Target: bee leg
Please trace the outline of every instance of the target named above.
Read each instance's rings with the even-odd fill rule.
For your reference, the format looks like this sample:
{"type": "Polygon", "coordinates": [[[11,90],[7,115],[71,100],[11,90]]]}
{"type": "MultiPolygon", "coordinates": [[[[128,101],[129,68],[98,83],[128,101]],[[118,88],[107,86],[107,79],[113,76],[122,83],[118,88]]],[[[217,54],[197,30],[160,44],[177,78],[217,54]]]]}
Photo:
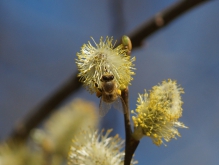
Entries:
{"type": "Polygon", "coordinates": [[[97,91],[96,89],[96,95],[99,99],[102,95],[102,93],[99,88],[97,91]]]}
{"type": "Polygon", "coordinates": [[[100,88],[96,87],[96,95],[98,98],[102,96],[102,90],[100,88]]]}
{"type": "Polygon", "coordinates": [[[98,98],[102,96],[102,91],[99,87],[98,89],[98,85],[99,84],[95,83],[96,95],[98,98]]]}

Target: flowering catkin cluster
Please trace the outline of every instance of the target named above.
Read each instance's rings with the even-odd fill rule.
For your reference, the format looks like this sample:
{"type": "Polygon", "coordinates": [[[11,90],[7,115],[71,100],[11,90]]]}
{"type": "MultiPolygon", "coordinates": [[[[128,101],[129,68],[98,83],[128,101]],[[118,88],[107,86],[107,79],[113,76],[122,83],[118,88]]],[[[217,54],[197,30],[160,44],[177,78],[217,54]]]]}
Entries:
{"type": "Polygon", "coordinates": [[[187,128],[183,123],[178,122],[179,117],[181,117],[182,113],[182,103],[180,94],[185,93],[181,87],[177,86],[176,82],[169,79],[168,81],[163,81],[162,84],[153,87],[149,95],[145,90],[145,93],[141,95],[139,94],[137,109],[131,112],[135,114],[132,118],[134,123],[135,129],[133,136],[139,140],[143,136],[147,136],[151,137],[154,143],[159,146],[163,143],[163,139],[168,142],[173,138],[176,138],[176,135],[180,137],[180,134],[176,128],[176,127],[187,128]]]}
{"type": "Polygon", "coordinates": [[[116,84],[118,89],[123,89],[127,87],[130,83],[130,82],[133,78],[130,76],[134,75],[133,68],[134,70],[133,65],[134,66],[132,62],[135,61],[135,57],[131,58],[128,54],[127,56],[127,51],[125,50],[123,45],[120,45],[115,48],[115,42],[113,45],[113,38],[106,37],[105,41],[101,36],[99,44],[95,42],[93,38],[92,39],[95,45],[95,47],[89,42],[81,47],[81,52],[77,53],[78,59],[76,59],[76,63],[78,67],[79,72],[78,76],[80,77],[80,81],[84,83],[85,87],[92,93],[95,93],[97,88],[101,88],[101,79],[104,74],[111,74],[114,76],[114,80],[116,84]]]}
{"type": "MultiPolygon", "coordinates": [[[[124,152],[119,151],[123,148],[124,141],[120,139],[118,135],[116,135],[113,137],[108,137],[112,130],[113,129],[107,130],[107,131],[104,136],[104,131],[103,129],[100,133],[96,130],[91,129],[86,131],[82,131],[83,136],[80,136],[80,138],[75,137],[72,141],[73,141],[69,154],[69,160],[68,164],[71,165],[102,165],[120,165],[124,164],[124,152]]],[[[137,164],[137,161],[132,160],[131,165],[137,164]]]]}

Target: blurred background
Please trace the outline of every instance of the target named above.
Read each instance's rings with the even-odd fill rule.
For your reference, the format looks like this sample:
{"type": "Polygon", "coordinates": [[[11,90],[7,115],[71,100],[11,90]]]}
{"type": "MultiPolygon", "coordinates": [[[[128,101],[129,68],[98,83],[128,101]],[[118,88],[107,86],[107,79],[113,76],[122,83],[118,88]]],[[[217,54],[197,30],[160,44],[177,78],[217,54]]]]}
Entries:
{"type": "MultiPolygon", "coordinates": [[[[90,39],[91,35],[98,43],[100,37],[112,36],[119,41],[122,34],[130,34],[133,30],[158,12],[176,2],[176,0],[161,1],[157,0],[109,0],[103,1],[99,0],[89,1],[45,1],[41,0],[35,1],[0,0],[0,7],[0,130],[0,139],[4,139],[9,135],[17,121],[27,115],[31,109],[40,104],[61,86],[77,70],[75,62],[76,53],[80,51],[80,47],[90,39]]],[[[132,55],[136,57],[136,74],[130,88],[130,109],[135,109],[138,93],[143,93],[145,89],[149,90],[163,80],[170,78],[176,80],[184,88],[185,93],[182,97],[184,102],[183,107],[183,116],[180,120],[190,129],[179,129],[182,137],[167,143],[167,147],[163,146],[158,147],[148,138],[143,138],[140,143],[135,154],[135,158],[140,164],[155,165],[164,165],[175,164],[179,165],[210,164],[218,164],[219,142],[219,87],[219,31],[219,1],[211,1],[203,4],[191,10],[145,40],[142,47],[132,51],[132,55]]],[[[123,116],[119,111],[111,110],[101,121],[100,127],[115,129],[113,134],[119,133],[124,140],[124,125],[123,116]]],[[[73,94],[68,100],[78,97],[92,101],[98,106],[100,101],[95,95],[91,95],[82,87],[78,92],[73,94]]]]}

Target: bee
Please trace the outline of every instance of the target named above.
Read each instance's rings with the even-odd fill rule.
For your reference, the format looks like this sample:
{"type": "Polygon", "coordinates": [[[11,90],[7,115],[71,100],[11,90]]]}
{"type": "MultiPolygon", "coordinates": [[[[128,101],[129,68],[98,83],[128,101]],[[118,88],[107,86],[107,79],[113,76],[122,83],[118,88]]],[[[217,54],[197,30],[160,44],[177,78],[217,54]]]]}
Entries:
{"type": "Polygon", "coordinates": [[[125,104],[122,98],[121,97],[121,90],[118,89],[116,84],[114,80],[114,76],[111,74],[104,74],[100,80],[101,82],[101,86],[102,87],[98,88],[97,94],[96,92],[97,97],[101,97],[100,103],[99,106],[99,112],[100,116],[104,117],[109,110],[110,110],[112,105],[113,105],[114,108],[124,113],[123,110],[123,106],[125,106],[125,104]]]}

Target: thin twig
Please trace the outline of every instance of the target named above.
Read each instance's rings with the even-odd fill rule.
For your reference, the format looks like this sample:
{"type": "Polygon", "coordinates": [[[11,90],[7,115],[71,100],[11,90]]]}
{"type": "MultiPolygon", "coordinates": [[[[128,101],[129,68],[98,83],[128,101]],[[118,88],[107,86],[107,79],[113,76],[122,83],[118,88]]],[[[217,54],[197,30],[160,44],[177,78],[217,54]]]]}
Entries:
{"type": "MultiPolygon", "coordinates": [[[[81,87],[81,83],[78,82],[77,73],[75,73],[67,82],[47,99],[40,105],[34,109],[30,110],[30,114],[29,114],[22,120],[16,125],[10,137],[13,139],[15,138],[16,139],[25,140],[29,134],[31,130],[44,120],[52,111],[56,108],[71,94],[75,92],[81,87]]],[[[206,0],[185,0],[177,3],[171,6],[165,10],[157,14],[148,21],[147,21],[141,26],[135,30],[134,31],[134,32],[129,35],[132,42],[134,48],[140,47],[144,39],[165,26],[179,16],[188,10],[203,2],[208,1],[206,0]]]]}
{"type": "MultiPolygon", "coordinates": [[[[125,151],[124,165],[130,165],[130,163],[132,159],[134,153],[139,143],[139,141],[138,141],[133,138],[132,137],[132,132],[130,120],[129,102],[129,93],[128,86],[126,89],[122,90],[121,96],[123,100],[125,105],[123,105],[124,115],[125,132],[126,134],[125,151]]],[[[131,56],[132,47],[132,43],[130,39],[126,36],[124,35],[122,38],[122,44],[125,51],[126,49],[126,54],[129,56],[131,56]]]]}
{"type": "Polygon", "coordinates": [[[121,96],[125,104],[125,106],[123,106],[125,110],[123,111],[125,112],[124,117],[125,126],[126,138],[127,139],[129,139],[129,137],[127,137],[128,136],[132,134],[131,126],[130,121],[130,116],[129,107],[128,94],[129,92],[127,87],[126,89],[122,91],[121,96]]]}
{"type": "Polygon", "coordinates": [[[126,106],[123,106],[125,110],[124,110],[126,113],[124,115],[125,131],[126,135],[125,150],[125,154],[124,165],[130,165],[130,163],[132,159],[134,153],[139,143],[139,141],[138,141],[133,138],[132,137],[132,133],[130,121],[129,104],[128,98],[128,94],[129,92],[127,87],[124,91],[123,89],[121,96],[124,101],[125,105],[126,106]]]}
{"type": "Polygon", "coordinates": [[[125,111],[124,117],[125,131],[126,135],[125,148],[125,156],[124,165],[128,164],[129,165],[130,160],[131,162],[132,157],[133,156],[127,153],[130,139],[132,133],[130,121],[129,105],[129,103],[128,96],[129,92],[127,87],[126,89],[122,91],[121,96],[124,101],[125,105],[124,107],[123,105],[124,109],[124,113],[125,111]]]}

